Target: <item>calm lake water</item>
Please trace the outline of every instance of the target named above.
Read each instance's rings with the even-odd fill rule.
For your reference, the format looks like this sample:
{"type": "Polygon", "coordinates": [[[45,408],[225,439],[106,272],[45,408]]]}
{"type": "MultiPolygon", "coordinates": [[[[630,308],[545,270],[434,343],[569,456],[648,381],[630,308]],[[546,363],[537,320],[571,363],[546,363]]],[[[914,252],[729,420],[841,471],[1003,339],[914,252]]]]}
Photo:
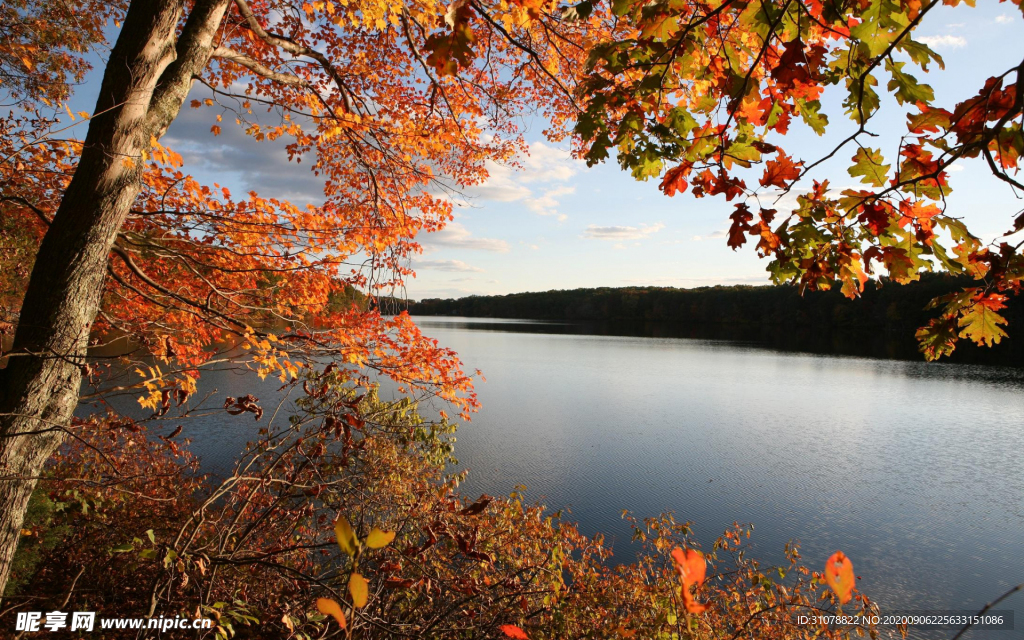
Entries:
{"type": "MultiPolygon", "coordinates": [[[[818,570],[830,553],[841,548],[854,562],[860,589],[880,604],[883,610],[976,609],[1024,579],[1024,371],[1019,369],[844,357],[777,351],[739,342],[588,334],[566,325],[465,318],[417,318],[424,332],[458,351],[468,369],[480,368],[488,380],[477,387],[483,409],[457,433],[456,456],[469,475],[465,493],[508,494],[517,484],[526,484],[528,497],[556,509],[566,507],[585,533],[604,532],[622,562],[631,559],[630,530],[620,516],[624,508],[641,518],[672,510],[679,520],[692,520],[697,538],[706,546],[732,522],[754,523],[754,556],[780,563],[785,542],[799,539],[805,563],[818,570]]],[[[230,420],[220,412],[190,434],[207,469],[227,463],[255,430],[251,415],[230,420]]],[[[213,373],[201,382],[218,400],[253,390],[252,380],[213,373]]],[[[1024,638],[1024,595],[1018,594],[997,608],[1016,610],[1016,631],[971,631],[969,638],[1024,638]]],[[[266,407],[278,385],[269,381],[256,391],[266,407]]],[[[916,637],[952,637],[953,631],[914,633],[916,637]]]]}

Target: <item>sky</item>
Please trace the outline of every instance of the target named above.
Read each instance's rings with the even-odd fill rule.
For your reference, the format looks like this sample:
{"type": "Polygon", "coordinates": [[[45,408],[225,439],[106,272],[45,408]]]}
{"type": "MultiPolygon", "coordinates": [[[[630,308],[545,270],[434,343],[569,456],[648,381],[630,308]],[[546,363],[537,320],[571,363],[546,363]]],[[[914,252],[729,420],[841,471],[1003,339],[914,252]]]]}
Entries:
{"type": "MultiPolygon", "coordinates": [[[[529,155],[520,158],[521,169],[490,165],[487,183],[466,190],[447,229],[418,237],[425,251],[411,263],[418,275],[406,284],[410,299],[441,298],[587,287],[655,286],[696,287],[723,284],[768,284],[767,260],[759,259],[750,244],[735,252],[726,245],[725,234],[733,205],[720,196],[697,199],[688,194],[667,198],[657,188],[659,181],[637,182],[613,162],[589,168],[570,157],[567,143],[557,144],[543,139],[544,120],[526,119],[529,155]]],[[[936,104],[951,109],[957,103],[976,94],[987,77],[1003,73],[1024,59],[1024,21],[1018,8],[1010,3],[979,0],[977,8],[940,6],[925,18],[915,35],[945,58],[946,69],[914,74],[935,89],[936,104]]],[[[305,166],[289,163],[282,153],[248,139],[240,130],[225,124],[219,137],[209,136],[210,113],[185,108],[162,142],[185,157],[186,169],[206,183],[217,182],[239,192],[254,190],[265,196],[313,203],[322,198],[322,184],[305,166]]],[[[963,217],[972,231],[988,241],[1006,231],[1024,203],[1006,184],[995,179],[981,160],[969,160],[952,173],[948,213],[963,217]]],[[[792,157],[814,161],[855,129],[840,108],[841,91],[825,92],[823,112],[831,116],[827,134],[820,138],[802,125],[793,126],[785,139],[779,139],[792,157]]],[[[906,131],[904,111],[890,98],[883,96],[882,109],[868,128],[879,137],[865,139],[867,145],[880,147],[888,159],[896,157],[900,138],[906,131]]],[[[853,152],[844,150],[810,176],[841,188],[856,184],[845,171],[853,152]]],[[[72,109],[91,111],[100,79],[98,69],[76,93],[72,109]]],[[[773,206],[784,212],[795,204],[795,192],[773,206]]],[[[880,94],[887,80],[880,74],[880,94]]]]}

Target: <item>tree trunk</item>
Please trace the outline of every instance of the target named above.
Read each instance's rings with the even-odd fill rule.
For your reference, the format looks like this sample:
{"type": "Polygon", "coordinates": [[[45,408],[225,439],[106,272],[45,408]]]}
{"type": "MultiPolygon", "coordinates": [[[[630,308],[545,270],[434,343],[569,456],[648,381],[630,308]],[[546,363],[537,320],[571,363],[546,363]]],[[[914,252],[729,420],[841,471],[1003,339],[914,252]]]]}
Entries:
{"type": "Polygon", "coordinates": [[[161,137],[180,109],[195,76],[208,64],[213,39],[229,0],[197,1],[179,36],[175,37],[185,0],[133,0],[106,68],[97,104],[76,171],[39,249],[25,296],[7,367],[0,372],[0,596],[5,590],[27,503],[45,463],[61,443],[78,401],[90,331],[101,303],[110,250],[142,186],[143,152],[149,148],[151,136],[161,137]]]}

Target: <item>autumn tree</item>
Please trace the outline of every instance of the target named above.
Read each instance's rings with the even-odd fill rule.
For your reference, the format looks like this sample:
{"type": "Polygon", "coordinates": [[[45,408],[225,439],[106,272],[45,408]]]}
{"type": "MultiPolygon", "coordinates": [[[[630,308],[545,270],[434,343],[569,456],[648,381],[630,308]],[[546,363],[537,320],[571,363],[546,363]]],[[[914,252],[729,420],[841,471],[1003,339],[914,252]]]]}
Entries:
{"type": "Polygon", "coordinates": [[[136,391],[158,416],[193,393],[202,367],[213,360],[291,379],[315,359],[336,361],[353,381],[367,383],[379,372],[396,380],[402,389],[436,395],[465,412],[475,405],[470,381],[453,353],[422,336],[406,315],[386,316],[376,304],[339,304],[354,288],[373,297],[401,285],[419,233],[440,229],[451,217],[450,192],[486,178],[485,161],[512,162],[524,148],[517,117],[539,106],[557,138],[570,115],[588,40],[603,28],[601,20],[565,22],[556,6],[531,0],[497,1],[376,0],[297,2],[283,0],[146,0],[64,3],[17,0],[0,8],[0,82],[15,105],[1,123],[0,205],[4,232],[3,319],[12,335],[0,381],[0,592],[7,578],[27,502],[44,464],[67,435],[90,426],[71,421],[85,379],[104,392],[102,363],[88,357],[88,347],[126,336],[156,360],[139,360],[131,379],[112,386],[136,391]],[[325,182],[323,203],[310,207],[200,183],[160,141],[183,108],[207,109],[212,137],[224,127],[240,127],[256,140],[285,141],[288,157],[305,162],[325,182]],[[71,84],[84,78],[91,51],[117,28],[93,112],[74,114],[67,107],[71,84]],[[218,351],[225,344],[243,347],[242,355],[218,351]]]}
{"type": "MultiPolygon", "coordinates": [[[[710,2],[615,0],[606,5],[588,0],[579,5],[582,14],[608,9],[630,33],[605,40],[591,49],[582,93],[586,111],[576,125],[582,154],[591,165],[612,156],[637,179],[659,178],[664,195],[722,196],[733,204],[727,241],[734,250],[751,241],[759,255],[772,258],[768,268],[775,283],[795,283],[804,291],[839,286],[846,297],[857,297],[872,273],[902,284],[918,279],[923,271],[937,270],[975,278],[976,284],[930,302],[940,314],[917,332],[921,350],[929,360],[951,353],[961,337],[989,347],[1005,337],[1003,310],[1007,297],[1020,291],[1024,265],[1018,233],[1024,228],[1024,216],[1007,211],[1006,233],[988,245],[970,231],[961,212],[947,208],[950,168],[971,158],[981,158],[990,170],[994,188],[1024,191],[1018,172],[1023,151],[1024,60],[1005,60],[1005,70],[992,77],[978,77],[957,104],[937,105],[933,89],[919,79],[920,73],[944,65],[942,58],[915,34],[940,1],[714,0],[710,2]],[[802,126],[823,137],[833,118],[846,116],[853,127],[816,157],[798,158],[784,149],[789,131],[802,126]],[[873,128],[883,104],[880,93],[887,92],[904,112],[907,132],[896,140],[879,139],[873,128]],[[849,158],[848,174],[862,185],[841,190],[829,185],[846,176],[822,175],[822,163],[832,158],[849,158]],[[838,93],[845,114],[825,114],[822,98],[838,93]],[[798,195],[796,208],[782,212],[776,202],[788,192],[798,195]]],[[[959,6],[961,0],[943,0],[942,5],[959,6]]]]}

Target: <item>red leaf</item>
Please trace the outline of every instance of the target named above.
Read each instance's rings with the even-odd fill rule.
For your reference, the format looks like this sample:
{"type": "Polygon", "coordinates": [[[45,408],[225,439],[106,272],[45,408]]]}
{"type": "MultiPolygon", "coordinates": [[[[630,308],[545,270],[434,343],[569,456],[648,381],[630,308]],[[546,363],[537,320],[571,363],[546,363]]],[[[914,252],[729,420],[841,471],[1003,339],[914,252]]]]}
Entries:
{"type": "Polygon", "coordinates": [[[871,203],[863,205],[857,219],[861,223],[866,225],[872,235],[877,236],[882,235],[888,227],[890,223],[890,205],[880,201],[876,201],[871,203]]]}
{"type": "Polygon", "coordinates": [[[742,246],[746,241],[746,232],[751,228],[749,223],[753,220],[753,214],[745,204],[739,203],[730,218],[733,222],[729,230],[729,238],[727,243],[731,248],[736,249],[742,246]]]}

